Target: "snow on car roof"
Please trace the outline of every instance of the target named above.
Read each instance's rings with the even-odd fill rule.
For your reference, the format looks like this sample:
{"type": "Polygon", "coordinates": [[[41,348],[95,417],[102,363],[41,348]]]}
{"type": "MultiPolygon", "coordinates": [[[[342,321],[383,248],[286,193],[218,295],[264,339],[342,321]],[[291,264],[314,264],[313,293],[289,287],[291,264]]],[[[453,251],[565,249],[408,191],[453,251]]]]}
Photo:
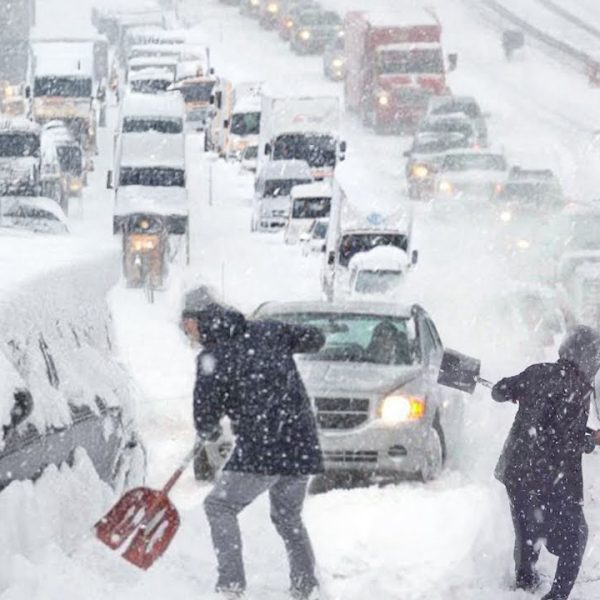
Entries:
{"type": "Polygon", "coordinates": [[[300,160],[277,160],[268,162],[263,165],[259,176],[265,179],[285,179],[296,178],[313,180],[312,172],[307,162],[300,160]]]}
{"type": "Polygon", "coordinates": [[[23,206],[40,209],[52,214],[55,218],[66,226],[68,226],[68,220],[65,214],[56,201],[46,197],[14,196],[5,196],[0,199],[0,211],[4,214],[13,210],[18,206],[23,206]]]}
{"type": "Polygon", "coordinates": [[[137,133],[126,133],[121,136],[121,165],[125,167],[160,167],[185,169],[185,151],[183,134],[166,134],[150,131],[141,134],[137,133]]]}
{"type": "Polygon", "coordinates": [[[186,216],[189,211],[188,197],[185,188],[173,186],[169,187],[161,186],[133,186],[120,186],[116,193],[114,215],[119,216],[140,212],[153,213],[167,216],[172,215],[186,216]]]}
{"type": "Polygon", "coordinates": [[[350,301],[343,302],[337,301],[331,302],[319,301],[309,302],[298,301],[294,302],[269,302],[259,307],[255,316],[260,318],[276,315],[303,313],[320,313],[359,314],[405,318],[411,318],[414,305],[403,305],[395,303],[350,301]]]}
{"type": "Polygon", "coordinates": [[[393,270],[404,271],[410,262],[407,253],[399,248],[391,246],[378,246],[366,252],[359,252],[350,260],[349,267],[352,268],[370,270],[393,270]]]}
{"type": "Polygon", "coordinates": [[[93,43],[45,42],[34,42],[32,46],[35,57],[35,66],[34,70],[35,76],[78,76],[87,78],[93,77],[94,67],[93,43]]]}
{"type": "Polygon", "coordinates": [[[387,27],[391,28],[398,27],[409,27],[423,25],[439,25],[439,21],[432,11],[424,8],[419,8],[414,6],[408,7],[400,11],[368,11],[364,14],[366,19],[373,27],[387,27]]]}
{"type": "Polygon", "coordinates": [[[172,82],[173,80],[173,73],[166,69],[157,67],[149,67],[131,72],[128,77],[128,82],[144,80],[162,80],[172,82]]]}
{"type": "Polygon", "coordinates": [[[142,68],[147,65],[148,67],[163,66],[175,66],[179,61],[179,57],[176,55],[170,56],[140,56],[132,58],[128,62],[129,70],[138,67],[142,68]]]}
{"type": "Polygon", "coordinates": [[[126,92],[123,102],[122,117],[141,116],[146,116],[172,118],[182,118],[185,113],[185,106],[182,96],[178,92],[159,94],[147,94],[132,92],[126,92]]]}
{"type": "Polygon", "coordinates": [[[317,182],[313,183],[304,184],[293,186],[290,193],[291,199],[302,198],[320,198],[331,197],[333,196],[333,192],[331,184],[327,182],[317,182]]]}
{"type": "Polygon", "coordinates": [[[39,124],[23,117],[15,117],[11,118],[0,118],[0,133],[8,131],[15,132],[23,132],[39,134],[41,130],[39,124]]]}

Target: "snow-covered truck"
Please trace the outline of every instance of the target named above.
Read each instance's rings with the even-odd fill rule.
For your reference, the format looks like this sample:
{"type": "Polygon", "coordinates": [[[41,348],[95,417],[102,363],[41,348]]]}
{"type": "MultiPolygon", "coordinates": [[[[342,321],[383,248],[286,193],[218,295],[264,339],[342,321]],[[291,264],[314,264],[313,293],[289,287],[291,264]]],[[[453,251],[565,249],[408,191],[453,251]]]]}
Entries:
{"type": "Polygon", "coordinates": [[[25,86],[30,62],[29,34],[35,20],[35,0],[11,0],[7,3],[3,3],[0,12],[0,113],[13,116],[26,114],[25,86]]]}
{"type": "MultiPolygon", "coordinates": [[[[378,133],[394,130],[412,130],[425,112],[429,97],[448,93],[446,81],[446,67],[441,42],[442,28],[434,12],[426,9],[409,9],[395,12],[348,12],[345,22],[345,46],[346,60],[345,103],[348,110],[359,113],[364,123],[373,126],[378,133]]],[[[456,55],[450,55],[447,60],[451,69],[456,66],[456,55]]]]}
{"type": "Polygon", "coordinates": [[[39,195],[40,191],[41,159],[41,130],[39,125],[23,117],[0,120],[0,195],[17,195],[32,196],[39,195]]]}
{"type": "Polygon", "coordinates": [[[332,177],[337,164],[345,158],[346,144],[341,138],[340,126],[341,112],[339,99],[333,96],[315,97],[275,97],[263,95],[262,101],[258,156],[259,164],[273,160],[302,160],[308,163],[316,180],[332,177]]]}
{"type": "Polygon", "coordinates": [[[60,120],[66,123],[73,135],[85,149],[92,152],[96,152],[97,108],[97,95],[99,95],[99,86],[95,76],[94,45],[88,42],[40,41],[32,44],[34,58],[33,66],[31,94],[32,98],[32,117],[41,124],[54,120],[60,120]]]}

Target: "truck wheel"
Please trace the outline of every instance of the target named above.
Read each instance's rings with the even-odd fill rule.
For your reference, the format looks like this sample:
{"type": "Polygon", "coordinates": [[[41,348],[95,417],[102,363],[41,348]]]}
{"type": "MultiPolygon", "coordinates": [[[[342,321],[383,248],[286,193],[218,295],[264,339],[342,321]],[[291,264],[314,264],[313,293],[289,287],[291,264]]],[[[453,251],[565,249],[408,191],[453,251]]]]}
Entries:
{"type": "Polygon", "coordinates": [[[195,479],[198,481],[213,481],[215,474],[213,467],[211,466],[204,448],[196,453],[193,466],[195,479]]]}
{"type": "Polygon", "coordinates": [[[445,456],[445,451],[442,431],[436,416],[431,432],[426,449],[426,455],[424,464],[419,474],[422,482],[426,483],[435,479],[439,476],[443,468],[445,456]]]}

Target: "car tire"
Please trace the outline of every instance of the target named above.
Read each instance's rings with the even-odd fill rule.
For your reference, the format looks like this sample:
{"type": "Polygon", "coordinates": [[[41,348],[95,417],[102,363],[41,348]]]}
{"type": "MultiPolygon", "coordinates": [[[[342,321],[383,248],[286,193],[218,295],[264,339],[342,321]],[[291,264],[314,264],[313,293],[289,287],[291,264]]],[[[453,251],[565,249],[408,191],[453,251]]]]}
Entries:
{"type": "Polygon", "coordinates": [[[194,458],[193,468],[196,481],[212,481],[215,476],[215,472],[209,461],[205,448],[203,448],[197,452],[194,458]]]}
{"type": "Polygon", "coordinates": [[[445,455],[443,436],[441,429],[438,423],[434,422],[428,441],[425,453],[424,464],[419,474],[420,479],[424,483],[430,482],[438,477],[442,471],[444,465],[445,455]]]}

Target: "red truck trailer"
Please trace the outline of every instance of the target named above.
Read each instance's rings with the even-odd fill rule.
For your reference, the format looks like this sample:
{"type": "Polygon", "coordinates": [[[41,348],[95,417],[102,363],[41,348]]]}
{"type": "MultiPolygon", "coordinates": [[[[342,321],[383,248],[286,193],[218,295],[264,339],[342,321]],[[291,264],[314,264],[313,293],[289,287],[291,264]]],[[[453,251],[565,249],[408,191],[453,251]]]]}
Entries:
{"type": "MultiPolygon", "coordinates": [[[[345,83],[345,100],[347,109],[359,113],[365,124],[372,126],[379,132],[414,130],[425,109],[430,95],[448,93],[445,75],[445,62],[441,44],[441,26],[434,12],[425,9],[397,12],[348,12],[345,23],[346,38],[345,47],[347,73],[345,83]]],[[[452,57],[451,67],[455,66],[456,57],[452,57]]]]}

